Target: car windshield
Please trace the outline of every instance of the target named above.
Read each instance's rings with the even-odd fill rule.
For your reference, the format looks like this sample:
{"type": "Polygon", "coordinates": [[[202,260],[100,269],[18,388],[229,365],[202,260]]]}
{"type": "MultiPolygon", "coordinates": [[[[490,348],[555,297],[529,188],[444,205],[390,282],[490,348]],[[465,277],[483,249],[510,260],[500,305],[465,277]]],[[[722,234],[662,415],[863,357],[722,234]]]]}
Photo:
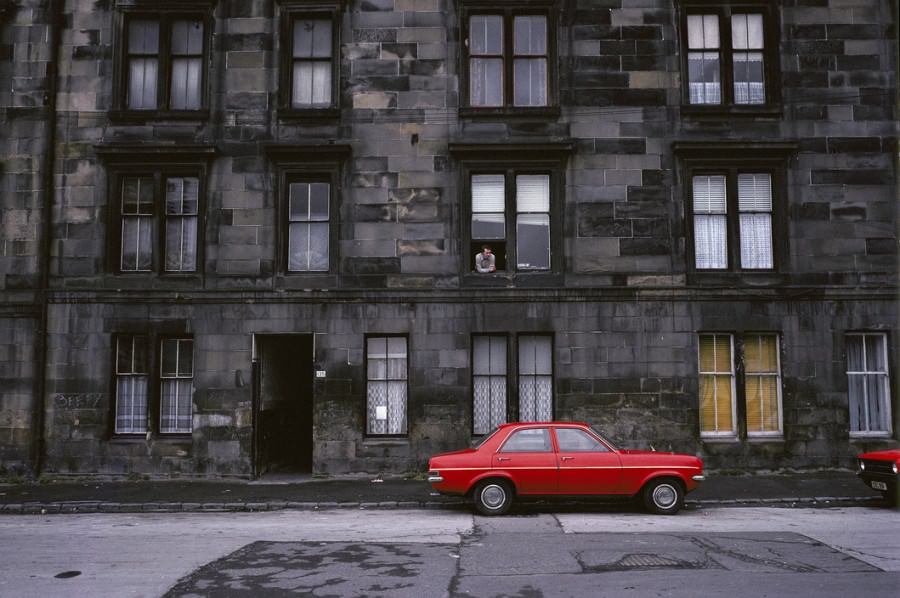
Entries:
{"type": "Polygon", "coordinates": [[[594,434],[604,441],[604,443],[608,446],[613,450],[618,451],[619,449],[617,443],[613,441],[607,436],[598,431],[595,427],[591,426],[590,429],[594,434]]]}

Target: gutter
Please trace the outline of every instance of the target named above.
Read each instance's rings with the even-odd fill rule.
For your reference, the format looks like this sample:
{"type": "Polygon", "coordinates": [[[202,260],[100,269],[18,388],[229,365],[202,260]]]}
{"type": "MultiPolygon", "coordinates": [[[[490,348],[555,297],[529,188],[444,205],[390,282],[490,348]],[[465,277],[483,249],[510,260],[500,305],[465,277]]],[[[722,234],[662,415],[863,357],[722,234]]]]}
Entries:
{"type": "Polygon", "coordinates": [[[53,209],[55,197],[54,173],[56,161],[57,96],[59,71],[58,67],[63,23],[63,0],[49,0],[47,6],[48,41],[50,45],[49,60],[47,64],[47,85],[44,101],[44,112],[47,129],[45,150],[41,162],[42,187],[41,198],[44,215],[42,221],[38,266],[39,278],[38,294],[39,320],[36,338],[36,360],[32,424],[32,439],[31,452],[32,474],[36,479],[41,473],[45,455],[45,438],[48,349],[48,340],[51,246],[53,231],[53,209]]]}

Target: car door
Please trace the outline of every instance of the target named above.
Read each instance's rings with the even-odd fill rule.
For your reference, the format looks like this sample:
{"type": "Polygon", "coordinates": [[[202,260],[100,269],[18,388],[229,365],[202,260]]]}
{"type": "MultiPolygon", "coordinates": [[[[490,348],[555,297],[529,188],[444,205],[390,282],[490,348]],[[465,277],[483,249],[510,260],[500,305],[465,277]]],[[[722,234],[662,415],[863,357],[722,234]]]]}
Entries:
{"type": "Polygon", "coordinates": [[[622,472],[622,464],[619,456],[596,437],[584,429],[572,427],[556,427],[555,434],[559,450],[557,454],[559,470],[558,475],[559,492],[563,494],[616,494],[621,492],[622,472]]]}
{"type": "Polygon", "coordinates": [[[557,492],[557,460],[552,445],[549,428],[539,427],[514,430],[493,456],[492,468],[506,471],[514,481],[519,494],[551,494],[557,492]]]}

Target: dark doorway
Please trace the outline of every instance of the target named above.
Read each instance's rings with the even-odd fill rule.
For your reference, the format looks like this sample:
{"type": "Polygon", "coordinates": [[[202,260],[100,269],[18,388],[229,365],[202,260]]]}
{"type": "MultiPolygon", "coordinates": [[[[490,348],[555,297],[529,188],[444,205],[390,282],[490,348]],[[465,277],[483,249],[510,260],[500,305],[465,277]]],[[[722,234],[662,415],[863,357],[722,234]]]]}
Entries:
{"type": "Polygon", "coordinates": [[[255,469],[257,476],[273,473],[308,473],[312,471],[313,436],[313,336],[304,334],[292,335],[266,335],[257,337],[257,358],[256,395],[254,403],[255,469]]]}

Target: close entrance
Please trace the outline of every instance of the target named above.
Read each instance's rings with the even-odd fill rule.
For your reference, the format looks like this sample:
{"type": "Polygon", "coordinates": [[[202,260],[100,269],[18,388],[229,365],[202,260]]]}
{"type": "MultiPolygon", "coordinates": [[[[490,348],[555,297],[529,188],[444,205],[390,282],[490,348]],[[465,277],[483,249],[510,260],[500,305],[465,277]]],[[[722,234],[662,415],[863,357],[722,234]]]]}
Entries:
{"type": "Polygon", "coordinates": [[[254,469],[257,477],[270,473],[310,473],[312,469],[313,434],[313,337],[310,333],[294,335],[265,335],[256,337],[256,348],[257,352],[254,405],[254,469]]]}

